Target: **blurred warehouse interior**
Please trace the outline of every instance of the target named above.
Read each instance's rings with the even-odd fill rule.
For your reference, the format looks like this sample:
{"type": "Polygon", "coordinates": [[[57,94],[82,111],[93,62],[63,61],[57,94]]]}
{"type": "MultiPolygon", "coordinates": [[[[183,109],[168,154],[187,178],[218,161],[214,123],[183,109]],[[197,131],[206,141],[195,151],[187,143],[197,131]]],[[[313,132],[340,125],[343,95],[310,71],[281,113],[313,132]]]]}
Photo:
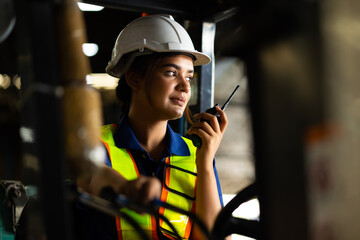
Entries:
{"type": "MultiPolygon", "coordinates": [[[[88,64],[69,66],[68,71],[88,70],[89,76],[73,75],[74,79],[63,79],[58,56],[65,52],[56,43],[66,35],[61,27],[67,21],[56,22],[58,5],[67,1],[3,0],[0,4],[0,180],[21,181],[27,188],[28,197],[34,200],[34,206],[28,213],[28,228],[23,230],[30,239],[72,239],[72,216],[70,204],[74,198],[64,186],[64,180],[72,173],[68,168],[85,171],[67,161],[69,157],[65,152],[67,131],[63,126],[66,113],[62,112],[64,94],[68,93],[64,87],[67,80],[95,87],[96,93],[85,88],[80,102],[90,102],[94,105],[101,104],[101,112],[96,112],[91,121],[87,121],[82,112],[75,112],[73,118],[84,119],[83,125],[90,128],[100,123],[114,122],[120,117],[113,89],[116,80],[102,75],[110,57],[114,39],[129,20],[140,16],[142,12],[171,14],[185,25],[194,39],[196,47],[213,50],[214,69],[199,69],[199,77],[194,87],[194,113],[205,109],[214,103],[222,104],[238,83],[241,88],[226,110],[230,123],[216,157],[218,170],[224,193],[233,196],[256,180],[260,210],[259,233],[262,239],[320,240],[325,239],[360,239],[360,231],[355,220],[360,218],[359,161],[360,91],[359,70],[360,3],[352,0],[309,1],[305,0],[288,1],[280,0],[247,2],[234,0],[191,1],[151,1],[91,0],[83,2],[100,6],[94,10],[81,12],[87,35],[81,49],[86,54],[78,58],[88,64]],[[214,40],[209,42],[204,33],[214,34],[214,40]],[[210,85],[204,85],[205,79],[215,79],[210,85]]],[[[2,221],[0,239],[13,239],[14,232],[5,231],[5,218],[13,221],[4,205],[0,212],[2,221]]],[[[93,146],[95,142],[84,138],[84,143],[93,146]]],[[[182,126],[177,121],[173,126],[182,126]]]]}

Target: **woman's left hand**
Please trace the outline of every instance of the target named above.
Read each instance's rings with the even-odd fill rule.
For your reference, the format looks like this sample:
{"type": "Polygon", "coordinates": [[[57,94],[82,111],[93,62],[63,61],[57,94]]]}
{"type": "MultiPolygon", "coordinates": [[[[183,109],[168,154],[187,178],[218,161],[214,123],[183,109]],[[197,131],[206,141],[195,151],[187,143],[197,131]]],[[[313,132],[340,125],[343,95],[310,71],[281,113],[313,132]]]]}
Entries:
{"type": "Polygon", "coordinates": [[[216,116],[205,112],[194,115],[195,119],[203,119],[206,121],[199,121],[194,123],[187,133],[192,134],[198,135],[202,141],[202,145],[197,151],[197,167],[201,169],[201,168],[212,169],[213,167],[212,165],[213,159],[222,139],[224,133],[228,125],[228,121],[225,112],[216,105],[216,110],[220,117],[220,124],[216,116]]]}

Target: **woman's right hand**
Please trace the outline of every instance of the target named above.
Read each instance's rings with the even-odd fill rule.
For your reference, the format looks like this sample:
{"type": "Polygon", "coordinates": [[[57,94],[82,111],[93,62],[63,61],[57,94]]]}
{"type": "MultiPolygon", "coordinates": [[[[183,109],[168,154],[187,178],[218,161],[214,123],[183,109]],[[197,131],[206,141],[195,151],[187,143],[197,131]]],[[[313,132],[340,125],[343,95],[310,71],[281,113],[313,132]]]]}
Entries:
{"type": "Polygon", "coordinates": [[[131,181],[127,181],[122,187],[121,192],[123,194],[135,202],[138,203],[148,205],[152,200],[156,199],[160,199],[162,186],[160,180],[154,177],[152,177],[140,176],[140,177],[136,179],[131,181]]]}
{"type": "Polygon", "coordinates": [[[77,179],[77,185],[85,191],[89,193],[94,195],[99,196],[101,192],[104,187],[111,187],[116,193],[124,195],[133,201],[142,204],[146,204],[150,203],[154,199],[160,198],[161,194],[161,181],[154,177],[141,176],[137,179],[129,181],[125,179],[122,175],[115,170],[107,166],[103,166],[98,169],[90,176],[85,177],[77,179]]]}

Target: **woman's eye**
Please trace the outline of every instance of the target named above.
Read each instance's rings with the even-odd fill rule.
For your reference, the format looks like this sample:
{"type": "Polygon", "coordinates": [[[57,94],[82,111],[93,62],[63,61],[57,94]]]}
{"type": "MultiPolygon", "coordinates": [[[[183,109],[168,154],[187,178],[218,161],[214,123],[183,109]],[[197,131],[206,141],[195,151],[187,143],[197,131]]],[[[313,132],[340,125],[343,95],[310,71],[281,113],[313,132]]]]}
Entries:
{"type": "Polygon", "coordinates": [[[191,82],[193,79],[193,77],[192,76],[188,76],[187,78],[186,76],[187,81],[191,82]]]}
{"type": "Polygon", "coordinates": [[[165,74],[169,76],[174,76],[177,74],[173,71],[166,71],[166,73],[165,74]]]}

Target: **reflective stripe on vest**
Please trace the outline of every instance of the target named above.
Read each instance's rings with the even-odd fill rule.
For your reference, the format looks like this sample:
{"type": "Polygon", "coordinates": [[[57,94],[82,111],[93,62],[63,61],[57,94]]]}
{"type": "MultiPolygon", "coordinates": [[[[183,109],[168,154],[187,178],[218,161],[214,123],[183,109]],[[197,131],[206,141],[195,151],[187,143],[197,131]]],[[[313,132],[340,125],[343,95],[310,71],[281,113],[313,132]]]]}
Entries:
{"type": "MultiPolygon", "coordinates": [[[[196,166],[195,157],[196,149],[190,140],[183,138],[190,150],[190,156],[172,156],[165,160],[166,164],[164,179],[161,196],[161,200],[175,206],[187,211],[195,212],[195,200],[190,198],[195,196],[196,176],[184,172],[185,170],[196,174],[196,166]],[[176,192],[185,193],[189,198],[181,197],[176,192]]],[[[133,180],[139,177],[139,172],[133,157],[129,151],[125,149],[117,148],[113,139],[113,135],[116,130],[116,125],[109,124],[102,127],[102,139],[108,151],[113,168],[123,175],[128,180],[133,180]]],[[[192,222],[187,215],[183,215],[161,207],[158,212],[168,219],[175,228],[180,236],[185,239],[189,238],[192,226],[192,222]]],[[[136,220],[140,225],[148,234],[151,239],[158,239],[156,231],[156,222],[154,217],[147,214],[140,215],[133,211],[128,209],[121,209],[136,220]]],[[[139,236],[131,225],[121,218],[117,217],[116,222],[118,233],[118,239],[139,239],[139,236]]],[[[163,234],[171,238],[172,232],[170,227],[160,219],[159,224],[163,234]]]]}

